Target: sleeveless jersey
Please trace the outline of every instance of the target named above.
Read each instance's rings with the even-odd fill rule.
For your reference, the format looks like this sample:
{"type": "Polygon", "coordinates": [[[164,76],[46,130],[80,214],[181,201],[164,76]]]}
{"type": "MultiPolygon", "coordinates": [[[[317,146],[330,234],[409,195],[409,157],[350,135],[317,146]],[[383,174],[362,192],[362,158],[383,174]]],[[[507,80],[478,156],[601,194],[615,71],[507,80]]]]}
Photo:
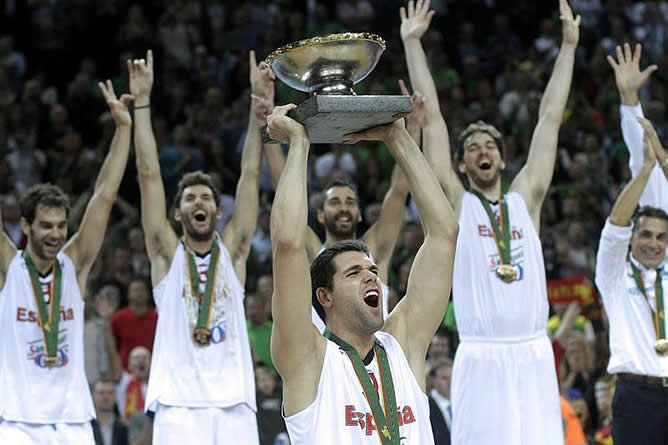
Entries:
{"type": "MultiPolygon", "coordinates": [[[[156,331],[150,375],[145,405],[147,411],[155,411],[158,404],[186,407],[226,407],[244,403],[256,412],[254,374],[243,304],[244,290],[236,275],[229,253],[220,240],[216,239],[219,244],[220,253],[211,311],[210,343],[205,347],[194,342],[192,334],[198,311],[198,296],[191,295],[188,267],[188,258],[182,243],[178,244],[168,273],[154,289],[154,296],[159,316],[156,331]]],[[[196,257],[200,283],[200,292],[203,294],[210,257],[208,253],[204,258],[196,257]]]]}
{"type": "MultiPolygon", "coordinates": [[[[9,421],[46,424],[87,422],[96,416],[84,369],[83,329],[84,325],[84,303],[79,288],[75,267],[69,257],[63,252],[58,253],[57,258],[62,269],[62,285],[59,318],[58,354],[62,360],[61,366],[50,368],[44,366],[45,349],[43,332],[38,323],[39,313],[25,260],[20,250],[9,264],[5,284],[0,294],[0,395],[0,417],[9,421]]],[[[49,291],[53,277],[51,272],[47,277],[41,278],[42,288],[48,311],[50,311],[49,291]]]]}
{"type": "MultiPolygon", "coordinates": [[[[459,220],[460,227],[454,265],[453,280],[454,309],[460,335],[491,337],[524,336],[546,331],[549,307],[547,297],[545,271],[541,244],[522,196],[516,192],[505,194],[509,212],[512,264],[518,272],[518,278],[509,284],[498,278],[495,273],[497,267],[501,264],[488,215],[479,199],[467,191],[462,197],[459,220]]],[[[491,205],[498,220],[498,205],[491,205]]]]}
{"type": "MultiPolygon", "coordinates": [[[[285,418],[292,445],[330,444],[335,445],[377,445],[381,443],[370,408],[350,360],[344,351],[334,342],[327,340],[326,351],[316,397],[313,403],[300,412],[285,418]]],[[[389,333],[377,332],[374,336],[386,350],[395,388],[401,445],[433,445],[434,441],[429,416],[428,398],[418,384],[399,344],[389,333]]],[[[376,356],[367,368],[376,389],[380,384],[377,370],[378,365],[376,356]]]]}
{"type": "MultiPolygon", "coordinates": [[[[387,319],[388,315],[388,304],[389,288],[386,284],[381,282],[381,287],[383,307],[382,306],[383,316],[383,320],[387,319]]],[[[326,327],[324,321],[320,317],[314,307],[312,305],[312,322],[321,334],[323,333],[326,327]]],[[[325,246],[323,245],[318,253],[320,253],[325,250],[325,246]]],[[[372,255],[371,257],[372,261],[375,261],[372,255]]]]}

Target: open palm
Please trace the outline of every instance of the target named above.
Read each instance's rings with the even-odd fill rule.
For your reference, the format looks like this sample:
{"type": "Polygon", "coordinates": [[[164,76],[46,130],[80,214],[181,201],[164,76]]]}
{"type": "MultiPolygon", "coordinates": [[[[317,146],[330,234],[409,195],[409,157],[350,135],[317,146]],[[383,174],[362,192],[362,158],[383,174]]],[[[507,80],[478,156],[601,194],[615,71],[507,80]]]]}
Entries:
{"type": "Polygon", "coordinates": [[[408,10],[402,6],[400,10],[401,23],[400,32],[402,40],[411,39],[420,39],[428,29],[432,18],[435,12],[429,10],[430,0],[417,0],[417,2],[410,0],[408,4],[408,10]]]}
{"type": "Polygon", "coordinates": [[[640,61],[642,53],[642,45],[636,44],[634,52],[632,54],[630,44],[625,42],[623,50],[620,46],[616,46],[617,60],[608,54],[607,58],[608,62],[613,69],[615,74],[615,78],[618,88],[623,91],[636,91],[646,82],[649,77],[658,67],[654,65],[649,66],[642,71],[640,69],[640,61]]]}

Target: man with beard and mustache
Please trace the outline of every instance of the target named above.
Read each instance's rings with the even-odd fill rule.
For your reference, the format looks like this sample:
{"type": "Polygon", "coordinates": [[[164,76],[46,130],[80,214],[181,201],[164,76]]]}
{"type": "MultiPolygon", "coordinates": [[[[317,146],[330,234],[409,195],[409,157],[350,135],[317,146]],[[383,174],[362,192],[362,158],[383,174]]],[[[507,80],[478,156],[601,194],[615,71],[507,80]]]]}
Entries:
{"type": "Polygon", "coordinates": [[[271,216],[271,229],[274,277],[274,296],[272,300],[273,325],[271,349],[274,365],[283,379],[283,409],[292,445],[329,444],[360,445],[364,444],[421,445],[434,444],[425,389],[425,355],[431,339],[441,322],[447,306],[458,230],[456,217],[420,150],[404,127],[402,120],[347,136],[351,140],[383,140],[405,175],[421,217],[425,238],[412,266],[406,294],[387,318],[383,317],[379,270],[364,243],[354,240],[340,241],[328,247],[310,263],[306,252],[307,200],[307,165],[310,142],[304,127],[285,115],[296,106],[291,104],[275,109],[268,119],[268,130],[273,139],[290,142],[286,163],[278,185],[271,216]],[[322,335],[310,321],[312,305],[326,322],[327,328],[322,335]]]}
{"type": "Polygon", "coordinates": [[[20,199],[21,225],[28,241],[25,250],[19,251],[5,234],[0,235],[0,367],[0,444],[94,444],[94,438],[90,420],[96,417],[84,368],[84,301],[82,296],[90,270],[102,244],[110,212],[116,200],[117,192],[125,170],[128,156],[132,121],[128,108],[133,99],[131,95],[123,95],[117,99],[110,81],[98,85],[112,113],[116,128],[109,152],[98,175],[93,193],[78,230],[66,243],[69,202],[67,195],[59,188],[50,184],[37,184],[26,190],[20,199]]]}
{"type": "MultiPolygon", "coordinates": [[[[215,230],[216,220],[221,217],[219,194],[209,175],[201,172],[187,173],[179,182],[174,204],[174,219],[181,227],[184,236],[179,239],[168,219],[155,139],[151,126],[150,95],[153,84],[153,56],[149,49],[146,59],[128,61],[130,88],[135,97],[135,142],[141,195],[142,217],[158,319],[145,408],[153,417],[153,444],[187,443],[196,438],[203,443],[228,443],[233,436],[235,443],[258,444],[258,435],[253,367],[243,305],[246,262],[256,225],[259,206],[258,180],[262,153],[260,121],[252,105],[241,163],[241,176],[237,185],[235,213],[220,236],[215,230]]],[[[273,99],[273,75],[265,64],[257,65],[252,50],[249,56],[252,95],[273,99]]]]}
{"type": "Polygon", "coordinates": [[[558,388],[551,345],[546,333],[549,308],[542,250],[538,234],[541,207],[550,184],[557,152],[557,139],[570,88],[579,31],[580,17],[575,18],[566,0],[559,0],[563,39],[553,70],[540,104],[538,122],[533,134],[527,162],[505,193],[501,185],[501,173],[504,168],[501,134],[491,125],[481,122],[472,123],[460,135],[455,167],[466,178],[468,189],[453,170],[447,126],[440,110],[437,93],[420,40],[429,27],[433,12],[429,10],[429,0],[418,0],[401,9],[401,32],[412,86],[425,95],[424,151],[448,199],[455,208],[461,229],[455,256],[453,279],[454,308],[461,340],[455,359],[452,378],[452,442],[461,445],[515,444],[524,443],[563,444],[558,388]]]}

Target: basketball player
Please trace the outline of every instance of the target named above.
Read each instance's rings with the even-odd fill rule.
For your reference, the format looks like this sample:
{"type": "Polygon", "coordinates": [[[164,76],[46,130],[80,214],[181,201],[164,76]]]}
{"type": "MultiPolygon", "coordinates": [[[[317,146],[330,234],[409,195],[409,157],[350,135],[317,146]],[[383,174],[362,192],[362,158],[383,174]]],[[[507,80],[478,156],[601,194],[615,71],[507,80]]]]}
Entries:
{"type": "MultiPolygon", "coordinates": [[[[142,221],[151,268],[154,296],[159,315],[146,401],[147,412],[154,413],[153,444],[187,443],[195,439],[204,443],[227,443],[233,436],[235,443],[254,444],[259,443],[256,416],[254,376],[243,305],[246,262],[257,220],[259,196],[258,181],[261,157],[261,139],[256,115],[251,111],[242,158],[241,174],[236,193],[236,211],[221,236],[215,230],[216,219],[220,217],[219,194],[208,175],[201,172],[187,173],[180,181],[174,205],[174,218],[181,227],[184,236],[179,238],[168,221],[164,191],[150,116],[150,95],[153,82],[153,58],[150,50],[145,59],[128,62],[131,90],[135,96],[135,140],[141,197],[142,221]]],[[[250,57],[250,76],[254,95],[263,94],[258,90],[272,74],[266,66],[258,67],[252,51],[250,57]]]]}
{"type": "Polygon", "coordinates": [[[20,223],[27,240],[25,251],[18,250],[3,231],[0,237],[0,395],[0,444],[94,444],[94,438],[90,420],[96,416],[84,369],[83,345],[84,303],[82,296],[90,269],[102,245],[109,215],[125,170],[128,156],[132,123],[128,107],[133,98],[127,94],[117,99],[110,80],[100,83],[99,87],[109,107],[116,127],[109,152],[98,175],[92,197],[89,202],[78,230],[66,243],[69,206],[69,198],[60,188],[50,184],[37,184],[26,190],[20,199],[21,217],[20,223]]]}
{"type": "Polygon", "coordinates": [[[269,134],[275,139],[290,142],[286,165],[280,179],[272,211],[271,231],[274,275],[272,359],[283,380],[284,415],[292,444],[385,444],[426,445],[434,443],[429,418],[428,400],[425,391],[425,356],[430,341],[442,319],[447,305],[458,228],[455,217],[426,161],[400,121],[348,136],[352,139],[383,140],[394,156],[406,177],[420,213],[425,233],[425,240],[414,261],[406,295],[384,322],[379,271],[365,244],[355,240],[341,241],[328,247],[312,261],[310,268],[305,246],[307,217],[307,161],[310,142],[304,128],[285,114],[295,106],[291,104],[275,109],[268,119],[269,134]],[[328,326],[323,336],[311,322],[312,303],[328,326]]]}
{"type": "Polygon", "coordinates": [[[461,229],[456,252],[453,279],[454,307],[461,340],[455,359],[452,378],[452,442],[458,445],[517,444],[563,444],[558,388],[551,345],[546,333],[549,306],[547,298],[543,255],[538,234],[541,206],[550,184],[557,151],[557,138],[569,92],[579,31],[580,17],[575,19],[566,0],[559,0],[563,39],[553,70],[540,104],[538,122],[533,134],[527,162],[504,194],[501,188],[501,173],[505,166],[502,151],[502,136],[494,127],[481,121],[470,125],[460,134],[454,167],[467,179],[468,188],[459,179],[451,162],[448,130],[440,110],[437,94],[420,41],[429,26],[434,11],[429,11],[429,0],[418,0],[401,9],[401,31],[412,85],[425,96],[424,152],[449,200],[455,209],[461,229]]]}

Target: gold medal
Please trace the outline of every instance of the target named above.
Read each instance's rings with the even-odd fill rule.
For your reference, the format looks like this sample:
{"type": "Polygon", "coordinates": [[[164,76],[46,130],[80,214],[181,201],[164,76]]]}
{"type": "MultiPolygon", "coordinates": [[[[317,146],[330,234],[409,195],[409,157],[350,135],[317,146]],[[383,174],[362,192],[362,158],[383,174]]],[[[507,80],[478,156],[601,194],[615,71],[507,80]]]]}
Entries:
{"type": "Polygon", "coordinates": [[[668,339],[660,339],[655,342],[655,349],[659,355],[664,356],[668,356],[668,339]]]}
{"type": "Polygon", "coordinates": [[[62,364],[62,360],[60,356],[58,355],[53,357],[47,356],[44,359],[44,366],[50,369],[58,367],[62,364]]]}
{"type": "Polygon", "coordinates": [[[196,342],[204,346],[209,344],[210,342],[210,330],[205,328],[197,328],[193,330],[193,337],[196,342]]]}
{"type": "Polygon", "coordinates": [[[383,435],[389,439],[391,439],[391,435],[387,426],[384,426],[382,430],[383,435]]]}
{"type": "Polygon", "coordinates": [[[502,264],[496,269],[496,273],[499,278],[505,282],[509,283],[516,280],[517,276],[517,271],[512,265],[506,264],[502,264]]]}

